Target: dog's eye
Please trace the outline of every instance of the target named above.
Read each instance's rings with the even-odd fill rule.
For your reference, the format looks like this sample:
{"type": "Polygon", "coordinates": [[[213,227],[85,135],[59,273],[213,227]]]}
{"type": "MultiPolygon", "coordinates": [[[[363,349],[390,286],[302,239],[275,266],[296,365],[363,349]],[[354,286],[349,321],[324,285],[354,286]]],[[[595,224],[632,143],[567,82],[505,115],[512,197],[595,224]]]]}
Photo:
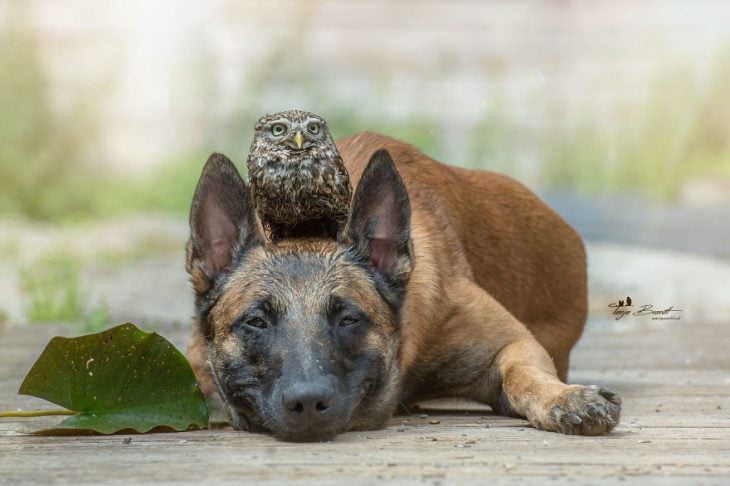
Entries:
{"type": "Polygon", "coordinates": [[[346,316],[339,320],[339,326],[343,327],[350,326],[355,324],[360,321],[356,318],[352,316],[346,316]]]}
{"type": "Polygon", "coordinates": [[[262,329],[267,327],[267,324],[265,320],[260,317],[255,316],[249,318],[244,321],[247,326],[255,328],[262,329]]]}

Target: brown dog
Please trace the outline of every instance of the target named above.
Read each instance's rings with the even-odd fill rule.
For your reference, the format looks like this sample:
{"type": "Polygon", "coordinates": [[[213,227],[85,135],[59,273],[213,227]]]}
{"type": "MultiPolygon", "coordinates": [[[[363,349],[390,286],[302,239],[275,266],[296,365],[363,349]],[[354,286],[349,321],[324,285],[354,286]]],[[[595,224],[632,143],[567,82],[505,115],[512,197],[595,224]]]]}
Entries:
{"type": "Polygon", "coordinates": [[[349,220],[336,240],[285,240],[267,245],[255,216],[248,191],[233,164],[221,155],[212,155],[202,173],[191,208],[187,268],[195,288],[198,319],[188,353],[203,391],[212,395],[215,381],[235,429],[271,432],[284,440],[323,440],[347,430],[383,428],[399,401],[405,404],[438,397],[461,397],[489,404],[497,413],[524,416],[537,428],[571,434],[597,435],[610,431],[619,421],[620,399],[615,393],[595,386],[565,385],[571,349],[581,334],[586,316],[586,262],[582,240],[561,218],[521,184],[500,174],[455,168],[433,161],[408,144],[368,132],[337,143],[356,189],[349,220]]]}

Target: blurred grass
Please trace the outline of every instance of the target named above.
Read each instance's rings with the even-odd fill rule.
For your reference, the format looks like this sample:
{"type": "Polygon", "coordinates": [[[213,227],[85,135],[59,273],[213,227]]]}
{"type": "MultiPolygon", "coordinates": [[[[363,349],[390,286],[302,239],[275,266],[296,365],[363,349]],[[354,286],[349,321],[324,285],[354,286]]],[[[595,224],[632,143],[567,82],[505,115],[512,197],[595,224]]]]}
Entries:
{"type": "Polygon", "coordinates": [[[368,93],[368,99],[360,99],[358,93],[352,93],[352,98],[336,99],[323,78],[321,66],[307,57],[293,58],[288,55],[291,45],[300,43],[309,33],[309,23],[317,13],[305,3],[298,6],[297,22],[274,43],[253,69],[245,93],[222,127],[217,127],[217,132],[209,137],[225,153],[233,153],[241,164],[245,162],[252,136],[255,122],[264,114],[295,108],[317,113],[325,118],[334,138],[337,139],[364,131],[373,131],[406,141],[433,157],[444,157],[445,140],[439,121],[413,115],[396,119],[383,117],[381,106],[391,86],[388,74],[372,65],[372,74],[379,78],[378,93],[368,93]],[[290,105],[282,106],[277,93],[285,93],[290,105]]]}
{"type": "Polygon", "coordinates": [[[657,80],[646,104],[639,113],[622,121],[618,130],[609,131],[589,124],[567,134],[556,134],[553,141],[546,143],[548,158],[543,172],[547,183],[555,186],[576,188],[587,193],[614,192],[634,192],[665,200],[676,198],[680,193],[683,183],[691,179],[730,178],[730,55],[728,51],[718,62],[714,73],[706,84],[695,81],[684,68],[668,72],[657,80]]]}
{"type": "MultiPolygon", "coordinates": [[[[48,76],[44,70],[37,41],[21,21],[0,28],[0,107],[0,216],[19,216],[40,221],[73,222],[139,212],[155,212],[185,216],[208,151],[172,155],[155,170],[135,178],[101,174],[102,166],[89,164],[87,149],[100,129],[93,108],[95,99],[88,99],[60,110],[53,106],[48,76]]],[[[706,85],[699,85],[685,69],[667,73],[658,80],[646,105],[623,121],[617,131],[584,123],[572,131],[551,133],[534,142],[536,153],[545,155],[542,172],[546,184],[587,192],[637,192],[664,199],[677,197],[684,181],[693,178],[730,177],[730,63],[730,52],[719,63],[715,74],[706,85]]],[[[405,140],[434,158],[459,163],[448,152],[446,122],[412,115],[397,119],[382,119],[379,105],[392,85],[386,73],[379,73],[381,96],[369,94],[369,100],[333,99],[315,63],[279,62],[288,45],[306,32],[305,24],[277,42],[254,70],[245,92],[245,97],[224,123],[223,129],[212,127],[206,145],[229,155],[245,175],[245,159],[255,119],[277,106],[276,93],[284,93],[300,107],[325,115],[336,138],[369,129],[405,140]]],[[[506,170],[519,155],[519,127],[510,119],[492,111],[476,122],[464,135],[463,163],[506,170]]]]}
{"type": "MultiPolygon", "coordinates": [[[[0,28],[0,59],[4,60],[0,74],[0,162],[0,216],[21,216],[33,220],[68,223],[141,212],[156,212],[183,216],[187,214],[196,183],[209,153],[202,152],[173,155],[147,174],[135,177],[107,176],[101,172],[102,168],[88,163],[86,150],[99,130],[90,100],[60,112],[52,106],[51,87],[43,65],[38,44],[30,29],[21,22],[12,27],[0,28]]],[[[267,92],[271,88],[273,79],[298,86],[318,111],[326,115],[336,138],[361,131],[365,127],[408,141],[430,153],[438,152],[437,124],[424,120],[387,121],[362,119],[354,110],[348,111],[328,98],[327,92],[317,87],[315,74],[293,68],[283,74],[275,64],[271,70],[261,69],[252,89],[251,94],[267,92]]],[[[228,122],[222,136],[211,134],[209,144],[232,158],[245,176],[245,159],[255,120],[267,110],[263,102],[243,105],[228,122]]],[[[259,100],[253,94],[248,99],[259,100]]]]}
{"type": "Polygon", "coordinates": [[[0,25],[0,57],[2,64],[0,71],[0,178],[0,216],[20,216],[34,220],[57,222],[73,222],[147,210],[184,214],[189,206],[190,199],[205,159],[202,154],[188,154],[173,156],[158,169],[143,177],[136,178],[110,177],[102,173],[103,167],[89,163],[87,150],[100,128],[93,108],[95,99],[72,102],[64,111],[52,105],[50,80],[44,69],[40,49],[32,30],[24,24],[22,15],[15,15],[13,24],[0,25]]]}
{"type": "Polygon", "coordinates": [[[104,180],[100,186],[104,189],[99,191],[93,196],[96,201],[93,216],[110,216],[151,211],[160,213],[184,216],[189,210],[191,199],[201,172],[209,154],[197,153],[199,154],[187,154],[171,157],[147,174],[132,178],[124,178],[114,181],[104,180]]]}
{"type": "Polygon", "coordinates": [[[0,57],[2,64],[0,71],[0,160],[0,214],[20,214],[31,218],[56,220],[66,214],[91,211],[94,202],[87,198],[87,189],[93,188],[94,180],[82,162],[86,140],[94,137],[95,125],[87,107],[91,100],[75,103],[62,113],[56,112],[51,106],[49,82],[43,68],[36,40],[30,30],[19,24],[0,28],[0,57]]]}
{"type": "Polygon", "coordinates": [[[22,267],[18,273],[20,287],[27,300],[25,315],[27,321],[36,323],[51,322],[67,322],[75,324],[82,331],[96,331],[105,328],[109,321],[109,310],[104,304],[88,308],[86,298],[87,292],[83,289],[81,278],[82,263],[80,259],[64,253],[50,254],[22,267]]]}
{"type": "Polygon", "coordinates": [[[84,312],[84,304],[81,291],[80,270],[80,263],[66,255],[55,255],[40,259],[31,265],[26,265],[19,273],[20,287],[29,299],[25,313],[27,318],[32,322],[63,321],[71,322],[80,318],[84,312]]]}
{"type": "Polygon", "coordinates": [[[345,112],[337,111],[333,106],[326,111],[332,114],[325,116],[334,138],[337,139],[358,133],[366,130],[383,134],[398,139],[406,141],[431,156],[438,157],[442,150],[443,139],[439,136],[440,131],[436,122],[423,119],[410,119],[398,121],[392,120],[385,120],[364,119],[353,112],[345,112]]]}

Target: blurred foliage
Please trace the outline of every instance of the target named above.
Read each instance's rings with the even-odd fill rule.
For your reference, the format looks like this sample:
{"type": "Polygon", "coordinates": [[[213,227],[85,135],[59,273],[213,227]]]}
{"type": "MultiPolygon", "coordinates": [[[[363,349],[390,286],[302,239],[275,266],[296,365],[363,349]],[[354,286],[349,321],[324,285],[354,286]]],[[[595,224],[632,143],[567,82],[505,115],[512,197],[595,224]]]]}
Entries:
{"type": "Polygon", "coordinates": [[[95,203],[88,198],[88,190],[94,187],[94,178],[81,163],[85,141],[94,136],[94,123],[89,111],[80,103],[75,104],[62,114],[53,110],[49,94],[49,82],[43,68],[37,43],[30,30],[20,23],[0,28],[0,58],[3,66],[0,70],[0,169],[0,214],[19,214],[38,219],[55,219],[75,213],[88,213],[95,203]]]}
{"type": "Polygon", "coordinates": [[[178,238],[174,237],[163,231],[158,235],[139,238],[133,246],[122,248],[104,248],[100,246],[97,251],[84,251],[84,258],[85,263],[101,265],[108,271],[145,258],[178,254],[183,250],[183,246],[178,238]]]}
{"type": "Polygon", "coordinates": [[[0,71],[0,195],[0,215],[20,215],[32,219],[50,221],[76,221],[123,213],[153,210],[183,214],[189,206],[190,198],[205,160],[203,156],[189,155],[174,157],[150,174],[139,178],[110,178],[100,172],[102,168],[87,163],[86,146],[98,131],[92,106],[94,100],[88,99],[71,105],[66,111],[60,111],[53,106],[48,76],[43,67],[40,49],[31,29],[24,25],[21,17],[15,16],[17,23],[0,27],[0,57],[4,66],[0,71]]]}
{"type": "Polygon", "coordinates": [[[64,253],[47,255],[29,264],[24,265],[18,273],[20,288],[28,300],[24,313],[29,322],[68,322],[76,324],[82,332],[103,329],[109,321],[109,312],[106,305],[99,305],[91,308],[87,308],[86,295],[81,280],[82,263],[80,259],[64,253]]]}
{"type": "MultiPolygon", "coordinates": [[[[684,71],[667,73],[657,83],[645,107],[614,130],[583,123],[576,129],[546,135],[543,139],[525,141],[515,121],[493,109],[458,137],[459,160],[455,160],[448,143],[448,121],[429,119],[414,113],[400,118],[382,118],[382,99],[387,99],[394,84],[389,77],[372,66],[381,93],[368,93],[368,99],[334,99],[317,64],[286,56],[288,47],[307,35],[306,14],[298,24],[270,46],[244,87],[240,102],[218,123],[211,122],[204,146],[227,154],[245,174],[245,159],[256,119],[265,113],[296,106],[324,115],[337,139],[366,129],[404,140],[437,159],[479,167],[486,166],[520,176],[514,163],[525,143],[544,156],[543,174],[547,184],[577,188],[586,192],[635,191],[663,198],[676,196],[684,180],[694,177],[730,176],[730,54],[725,58],[708,84],[700,86],[684,71]],[[287,106],[280,106],[280,93],[286,93],[287,106]]],[[[209,151],[174,155],[151,172],[137,177],[110,177],[100,172],[103,167],[88,165],[87,143],[99,130],[93,108],[95,99],[87,99],[61,110],[53,105],[50,86],[36,38],[21,21],[0,29],[0,57],[3,61],[0,83],[0,215],[16,215],[46,221],[76,221],[129,213],[154,211],[178,215],[187,215],[192,194],[209,151]]],[[[200,82],[215,85],[204,68],[200,82]]]]}
{"type": "Polygon", "coordinates": [[[398,139],[406,141],[433,157],[439,157],[442,152],[443,141],[438,125],[433,121],[422,119],[402,120],[404,121],[364,119],[355,113],[339,112],[334,109],[329,109],[333,115],[325,117],[335,139],[355,134],[365,130],[380,133],[398,139]]]}
{"type": "Polygon", "coordinates": [[[624,120],[620,129],[611,132],[587,124],[582,128],[562,136],[558,135],[546,144],[549,156],[544,173],[547,182],[557,186],[574,186],[586,192],[636,192],[662,199],[669,199],[678,195],[683,182],[691,178],[730,177],[730,53],[719,62],[711,79],[704,85],[692,79],[686,70],[667,73],[657,81],[645,107],[636,117],[624,120]]]}
{"type": "MultiPolygon", "coordinates": [[[[0,214],[19,215],[32,219],[59,222],[72,222],[136,212],[153,211],[178,215],[187,214],[194,189],[208,153],[200,152],[172,156],[144,176],[110,178],[85,162],[85,142],[92,139],[98,129],[93,121],[92,99],[61,114],[54,109],[50,97],[51,90],[38,45],[30,30],[19,21],[15,27],[0,31],[0,55],[5,66],[0,72],[0,170],[0,214]]],[[[301,93],[302,105],[326,116],[337,138],[362,131],[363,127],[409,141],[426,152],[439,154],[439,142],[435,123],[425,120],[387,121],[363,118],[343,100],[331,100],[326,90],[317,83],[318,78],[309,66],[273,62],[278,51],[274,48],[258,69],[246,96],[248,103],[241,103],[222,129],[208,135],[209,145],[228,155],[245,175],[245,159],[255,120],[267,111],[267,93],[282,85],[295,86],[301,93]]]]}
{"type": "MultiPolygon", "coordinates": [[[[498,107],[488,113],[483,113],[480,119],[476,122],[467,135],[465,155],[465,162],[469,164],[468,168],[482,169],[486,168],[516,176],[515,162],[518,139],[515,135],[517,131],[515,124],[504,115],[500,108],[498,107]]],[[[444,160],[449,161],[448,156],[444,160]]]]}
{"type": "Polygon", "coordinates": [[[391,86],[389,76],[376,66],[372,66],[372,73],[379,78],[379,93],[368,92],[368,99],[361,99],[357,93],[352,93],[352,98],[334,98],[322,66],[308,56],[290,57],[291,45],[300,45],[310,32],[309,23],[317,13],[305,2],[297,7],[299,11],[295,15],[297,22],[274,42],[254,68],[238,104],[225,121],[224,126],[215,128],[208,138],[226,153],[232,153],[237,161],[244,162],[253,133],[253,127],[258,118],[265,114],[290,109],[294,107],[319,114],[325,118],[335,140],[367,130],[407,141],[431,156],[440,157],[444,155],[444,135],[437,120],[432,120],[413,114],[398,119],[383,117],[382,102],[391,86]],[[281,106],[279,93],[286,93],[287,106],[281,106]]]}
{"type": "Polygon", "coordinates": [[[111,319],[110,314],[110,309],[106,303],[102,303],[87,310],[85,312],[77,323],[78,332],[97,332],[107,328],[111,319]]]}
{"type": "Polygon", "coordinates": [[[198,179],[209,154],[200,153],[171,157],[149,173],[132,178],[123,178],[116,181],[104,181],[104,190],[99,192],[95,198],[95,215],[113,215],[149,211],[179,215],[187,214],[198,179]]]}

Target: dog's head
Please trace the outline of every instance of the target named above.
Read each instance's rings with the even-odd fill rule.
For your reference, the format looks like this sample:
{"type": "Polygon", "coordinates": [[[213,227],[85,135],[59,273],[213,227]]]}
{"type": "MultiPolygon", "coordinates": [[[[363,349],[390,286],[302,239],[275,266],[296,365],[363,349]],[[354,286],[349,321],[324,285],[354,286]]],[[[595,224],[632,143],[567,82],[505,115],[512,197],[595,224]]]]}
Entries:
{"type": "Polygon", "coordinates": [[[222,155],[214,154],[205,165],[192,202],[186,268],[194,285],[199,326],[207,339],[210,363],[219,391],[227,405],[232,425],[241,430],[268,431],[285,440],[308,441],[329,439],[346,430],[382,427],[394,410],[399,393],[397,353],[399,329],[399,315],[413,261],[410,233],[410,210],[407,193],[388,153],[382,150],[373,155],[354,196],[350,218],[336,240],[286,240],[272,244],[264,241],[246,185],[233,164],[222,155]]]}

